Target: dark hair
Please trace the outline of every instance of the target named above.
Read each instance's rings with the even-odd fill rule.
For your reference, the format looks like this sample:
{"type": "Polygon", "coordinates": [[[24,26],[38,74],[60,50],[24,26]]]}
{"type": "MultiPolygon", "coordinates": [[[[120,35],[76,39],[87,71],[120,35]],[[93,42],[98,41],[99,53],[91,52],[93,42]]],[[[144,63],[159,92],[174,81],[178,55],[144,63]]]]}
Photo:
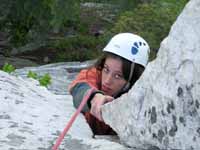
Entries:
{"type": "MultiPolygon", "coordinates": [[[[122,68],[123,76],[126,81],[128,81],[131,69],[131,66],[132,62],[124,58],[119,56],[112,53],[106,52],[104,52],[102,56],[98,59],[94,65],[95,68],[96,66],[96,69],[101,71],[103,69],[106,58],[110,57],[113,58],[117,58],[121,60],[122,62],[122,68]]],[[[133,75],[130,81],[130,86],[128,90],[130,89],[139,78],[143,72],[144,71],[144,67],[142,65],[135,63],[134,68],[133,75]]]]}

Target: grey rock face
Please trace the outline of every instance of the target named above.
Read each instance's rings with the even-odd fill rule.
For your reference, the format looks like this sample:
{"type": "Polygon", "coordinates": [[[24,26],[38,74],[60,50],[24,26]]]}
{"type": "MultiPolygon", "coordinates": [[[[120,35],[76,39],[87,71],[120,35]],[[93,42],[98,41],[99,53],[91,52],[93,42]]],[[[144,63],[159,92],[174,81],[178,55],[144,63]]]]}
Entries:
{"type": "Polygon", "coordinates": [[[11,64],[16,68],[20,68],[30,66],[37,66],[39,65],[29,60],[20,58],[10,57],[5,57],[1,55],[0,56],[0,68],[2,68],[6,62],[7,63],[11,64]]]}
{"type": "Polygon", "coordinates": [[[21,69],[17,69],[14,74],[15,75],[21,76],[23,78],[27,78],[27,75],[29,71],[35,72],[36,73],[40,76],[42,76],[47,73],[51,76],[52,81],[50,85],[47,88],[51,91],[56,94],[69,94],[67,89],[69,84],[70,84],[80,70],[87,67],[91,65],[94,61],[86,61],[84,62],[67,62],[50,64],[37,67],[25,67],[21,69]]]}
{"type": "Polygon", "coordinates": [[[191,0],[187,5],[172,27],[168,37],[163,41],[156,60],[150,63],[147,67],[141,78],[129,92],[130,93],[124,95],[113,102],[105,105],[103,109],[103,117],[106,123],[113,127],[119,135],[122,142],[132,147],[144,148],[146,149],[150,147],[161,149],[172,149],[195,150],[200,150],[200,0],[191,0]]]}
{"type": "MultiPolygon", "coordinates": [[[[73,114],[74,114],[75,110],[72,104],[72,97],[69,95],[56,95],[47,90],[46,88],[39,86],[37,81],[32,79],[24,79],[18,76],[13,76],[1,71],[0,72],[0,150],[51,150],[53,145],[60,134],[63,130],[73,114]]],[[[92,133],[90,129],[83,116],[80,114],[76,119],[63,141],[59,148],[67,150],[130,150],[119,143],[109,140],[105,138],[92,138],[92,133]]]]}
{"type": "MultiPolygon", "coordinates": [[[[37,83],[33,80],[26,81],[19,77],[11,76],[4,72],[0,71],[0,149],[5,150],[14,149],[18,149],[20,150],[24,149],[28,150],[45,149],[50,149],[58,136],[59,133],[63,130],[68,118],[69,118],[74,110],[71,103],[71,97],[68,95],[55,95],[51,93],[45,88],[37,85],[37,83]]],[[[91,133],[84,120],[81,121],[81,116],[77,118],[78,123],[80,120],[82,123],[83,130],[78,132],[81,132],[88,136],[92,134],[91,133]]]]}

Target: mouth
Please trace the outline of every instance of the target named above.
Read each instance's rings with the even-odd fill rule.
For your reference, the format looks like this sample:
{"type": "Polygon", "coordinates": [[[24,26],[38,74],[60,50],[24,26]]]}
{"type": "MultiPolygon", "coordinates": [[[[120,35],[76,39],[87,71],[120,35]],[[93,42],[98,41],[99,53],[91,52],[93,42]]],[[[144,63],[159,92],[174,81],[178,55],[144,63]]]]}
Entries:
{"type": "Polygon", "coordinates": [[[102,85],[102,90],[105,92],[110,92],[112,90],[110,88],[104,85],[102,85]]]}

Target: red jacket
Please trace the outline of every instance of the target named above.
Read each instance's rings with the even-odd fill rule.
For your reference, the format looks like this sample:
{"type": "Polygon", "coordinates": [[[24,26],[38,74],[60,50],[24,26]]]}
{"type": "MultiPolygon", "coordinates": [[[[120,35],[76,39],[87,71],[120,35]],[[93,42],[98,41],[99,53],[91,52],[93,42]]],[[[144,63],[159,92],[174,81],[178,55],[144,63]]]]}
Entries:
{"type": "MultiPolygon", "coordinates": [[[[93,67],[94,68],[86,69],[82,70],[78,75],[74,81],[70,84],[69,89],[69,90],[73,97],[73,102],[75,107],[77,108],[84,97],[85,93],[91,88],[95,88],[98,91],[102,90],[101,89],[101,71],[100,71],[93,67]]],[[[105,122],[100,121],[92,115],[90,113],[90,103],[89,101],[82,112],[84,115],[86,119],[94,134],[101,135],[105,135],[112,134],[110,135],[116,134],[109,126],[104,123],[105,122]]]]}

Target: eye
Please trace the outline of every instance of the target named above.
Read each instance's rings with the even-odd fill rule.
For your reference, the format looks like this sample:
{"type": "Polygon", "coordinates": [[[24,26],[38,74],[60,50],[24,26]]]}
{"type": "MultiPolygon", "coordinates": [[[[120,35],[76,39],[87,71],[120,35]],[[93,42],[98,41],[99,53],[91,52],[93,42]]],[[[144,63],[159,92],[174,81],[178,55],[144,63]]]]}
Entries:
{"type": "Polygon", "coordinates": [[[123,76],[120,74],[115,74],[114,77],[116,79],[123,79],[123,76]]]}
{"type": "Polygon", "coordinates": [[[104,66],[103,68],[103,72],[108,73],[109,73],[109,71],[108,67],[104,66]]]}

